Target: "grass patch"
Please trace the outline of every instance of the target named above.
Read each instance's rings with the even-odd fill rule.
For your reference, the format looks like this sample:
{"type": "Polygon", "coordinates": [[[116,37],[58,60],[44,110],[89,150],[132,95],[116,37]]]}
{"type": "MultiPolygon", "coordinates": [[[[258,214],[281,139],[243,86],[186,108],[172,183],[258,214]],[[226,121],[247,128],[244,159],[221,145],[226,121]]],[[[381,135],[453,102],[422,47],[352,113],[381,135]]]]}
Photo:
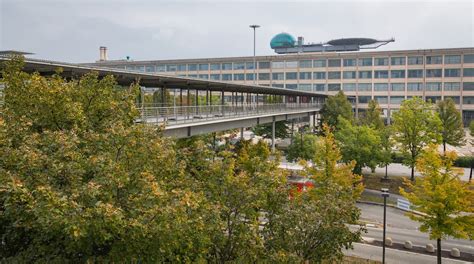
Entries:
{"type": "Polygon", "coordinates": [[[404,187],[403,182],[403,178],[405,177],[394,176],[388,177],[390,181],[383,181],[381,180],[383,177],[375,175],[376,174],[365,174],[367,175],[363,175],[363,182],[366,188],[368,189],[379,190],[382,188],[388,188],[390,193],[399,194],[399,187],[404,187]]]}
{"type": "MultiPolygon", "coordinates": [[[[376,196],[365,193],[363,193],[360,198],[359,200],[361,201],[370,202],[381,203],[382,205],[384,201],[382,197],[379,195],[376,196]]],[[[387,204],[389,204],[396,205],[396,204],[393,199],[387,199],[387,204]]]]}

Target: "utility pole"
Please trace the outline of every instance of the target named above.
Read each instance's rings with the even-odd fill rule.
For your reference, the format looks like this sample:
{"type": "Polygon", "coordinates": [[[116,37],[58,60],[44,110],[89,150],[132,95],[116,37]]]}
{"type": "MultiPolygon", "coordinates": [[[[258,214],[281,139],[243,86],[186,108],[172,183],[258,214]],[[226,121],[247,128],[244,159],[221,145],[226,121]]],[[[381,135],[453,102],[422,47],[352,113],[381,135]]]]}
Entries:
{"type": "Polygon", "coordinates": [[[386,201],[388,196],[389,198],[389,193],[387,188],[382,188],[381,190],[381,194],[384,199],[384,203],[383,220],[383,239],[382,243],[383,245],[383,249],[382,264],[385,264],[385,253],[386,229],[386,201]]]}
{"type": "MultiPolygon", "coordinates": [[[[256,61],[256,29],[260,27],[260,25],[253,24],[253,25],[248,26],[253,29],[254,36],[253,41],[253,82],[255,86],[257,84],[257,80],[256,69],[257,68],[256,61]]],[[[258,100],[258,97],[255,99],[258,100]]]]}

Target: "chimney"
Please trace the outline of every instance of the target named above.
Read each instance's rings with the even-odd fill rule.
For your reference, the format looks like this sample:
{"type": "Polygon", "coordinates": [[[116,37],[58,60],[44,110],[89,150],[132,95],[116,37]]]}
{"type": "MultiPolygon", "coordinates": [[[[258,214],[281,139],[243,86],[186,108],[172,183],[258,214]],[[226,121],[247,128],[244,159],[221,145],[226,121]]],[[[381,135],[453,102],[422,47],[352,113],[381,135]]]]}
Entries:
{"type": "Polygon", "coordinates": [[[299,36],[297,41],[297,45],[301,47],[302,45],[303,47],[304,42],[304,38],[301,36],[299,36]]]}
{"type": "Polygon", "coordinates": [[[100,49],[100,57],[99,61],[106,61],[108,59],[107,56],[107,47],[103,46],[101,46],[100,49]]]}

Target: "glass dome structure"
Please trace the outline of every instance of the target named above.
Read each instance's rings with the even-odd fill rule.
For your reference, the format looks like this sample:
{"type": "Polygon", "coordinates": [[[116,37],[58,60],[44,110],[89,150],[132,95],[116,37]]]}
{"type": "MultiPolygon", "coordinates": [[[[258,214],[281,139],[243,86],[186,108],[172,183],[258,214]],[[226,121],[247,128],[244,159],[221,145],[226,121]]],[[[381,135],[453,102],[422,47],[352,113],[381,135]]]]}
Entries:
{"type": "Polygon", "coordinates": [[[275,35],[271,40],[270,45],[272,49],[279,48],[283,48],[294,47],[296,40],[293,36],[287,33],[282,33],[275,35]]]}

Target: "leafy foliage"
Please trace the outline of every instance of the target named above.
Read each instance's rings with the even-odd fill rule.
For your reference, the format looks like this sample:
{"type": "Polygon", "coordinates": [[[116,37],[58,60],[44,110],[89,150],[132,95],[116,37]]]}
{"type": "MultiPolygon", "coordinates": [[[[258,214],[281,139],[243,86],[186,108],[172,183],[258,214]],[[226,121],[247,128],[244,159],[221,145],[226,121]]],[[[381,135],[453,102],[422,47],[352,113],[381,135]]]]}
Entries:
{"type": "Polygon", "coordinates": [[[51,262],[55,263],[128,262],[160,263],[251,262],[292,262],[304,260],[316,261],[338,259],[342,256],[342,249],[360,238],[360,230],[350,231],[346,224],[355,222],[360,215],[354,201],[361,193],[360,177],[351,173],[354,163],[337,165],[340,156],[331,133],[326,127],[327,136],[318,142],[313,161],[317,166],[307,169],[308,176],[315,181],[317,188],[290,200],[284,172],[277,168],[281,157],[272,153],[264,142],[253,145],[246,141],[242,141],[219,152],[214,152],[207,136],[177,141],[162,137],[160,129],[135,123],[138,113],[135,106],[138,89],[136,84],[126,90],[118,86],[112,77],[99,78],[96,73],[88,74],[78,80],[65,80],[58,75],[43,77],[36,73],[28,74],[21,71],[22,60],[14,60],[2,71],[3,81],[6,85],[4,113],[0,123],[0,254],[5,262],[51,262]]]}
{"type": "Polygon", "coordinates": [[[393,136],[405,158],[404,159],[404,164],[412,168],[411,176],[411,180],[414,180],[414,169],[416,160],[424,147],[431,143],[439,143],[441,139],[440,133],[442,125],[437,113],[432,109],[432,105],[423,101],[421,98],[415,97],[414,98],[403,101],[400,110],[393,114],[393,136]]]}
{"type": "MultiPolygon", "coordinates": [[[[380,136],[381,142],[380,156],[379,163],[380,166],[387,166],[392,163],[393,159],[392,158],[393,152],[392,154],[393,140],[392,142],[393,131],[391,126],[386,126],[378,130],[378,132],[380,136]]],[[[385,178],[387,178],[387,167],[386,170],[385,178]]]]}
{"type": "Polygon", "coordinates": [[[368,106],[368,108],[364,115],[360,120],[360,123],[364,125],[372,126],[374,128],[378,130],[380,130],[385,127],[384,126],[384,122],[381,116],[382,115],[382,111],[378,103],[374,100],[370,100],[368,106]]]}
{"type": "Polygon", "coordinates": [[[474,138],[474,121],[471,121],[469,125],[470,132],[471,136],[473,136],[474,138]]]}
{"type": "MultiPolygon", "coordinates": [[[[470,188],[469,183],[463,183],[459,178],[462,172],[456,170],[452,167],[453,161],[456,157],[455,152],[447,152],[444,158],[437,153],[437,147],[433,144],[428,147],[423,153],[417,162],[417,170],[420,171],[423,177],[417,179],[415,183],[409,181],[405,181],[408,191],[400,189],[400,193],[409,200],[414,207],[424,215],[420,215],[411,213],[410,218],[421,223],[420,231],[429,233],[430,239],[437,239],[440,246],[440,240],[449,237],[473,239],[474,229],[474,191],[470,188]]],[[[441,258],[440,253],[437,258],[441,258]]]]}
{"type": "Polygon", "coordinates": [[[321,110],[321,124],[326,124],[333,128],[338,128],[339,115],[340,116],[349,121],[353,121],[353,117],[352,106],[348,100],[345,94],[341,91],[334,96],[329,96],[326,100],[321,110]]]}
{"type": "Polygon", "coordinates": [[[355,160],[354,172],[360,174],[363,167],[368,167],[374,170],[378,165],[382,163],[391,156],[389,154],[387,159],[386,154],[381,147],[382,141],[380,134],[373,128],[366,125],[357,126],[353,125],[348,121],[340,117],[339,122],[339,129],[335,134],[335,136],[338,141],[338,145],[341,150],[343,161],[348,162],[355,160]]]}
{"type": "Polygon", "coordinates": [[[286,151],[286,158],[291,162],[297,161],[299,159],[309,160],[313,158],[316,152],[317,148],[317,144],[318,138],[316,135],[309,133],[296,133],[292,139],[292,143],[288,147],[286,151]]]}
{"type": "Polygon", "coordinates": [[[177,161],[172,141],[162,137],[157,129],[133,124],[136,113],[134,101],[138,87],[134,86],[127,90],[118,90],[112,76],[99,80],[97,74],[91,73],[78,80],[67,81],[56,75],[50,78],[21,72],[21,61],[16,60],[5,67],[2,81],[6,83],[4,118],[0,124],[0,233],[3,238],[0,248],[1,254],[7,262],[70,262],[140,260],[150,262],[194,261],[205,256],[210,241],[205,234],[209,233],[204,216],[212,216],[212,209],[202,202],[203,196],[188,189],[182,166],[177,161]]]}
{"type": "MultiPolygon", "coordinates": [[[[288,122],[286,121],[279,121],[275,122],[275,137],[285,139],[283,138],[288,138],[289,134],[288,129],[288,122]]],[[[252,130],[255,134],[259,136],[263,136],[265,138],[272,138],[272,124],[270,123],[271,124],[266,124],[258,125],[252,128],[252,130]]]]}
{"type": "Polygon", "coordinates": [[[449,144],[453,146],[460,146],[464,144],[465,133],[460,111],[459,112],[456,108],[454,101],[450,98],[446,99],[437,103],[437,110],[442,124],[442,128],[441,132],[443,148],[446,152],[446,144],[449,144]]]}
{"type": "Polygon", "coordinates": [[[343,248],[350,248],[353,242],[359,241],[362,229],[352,231],[348,228],[347,223],[355,223],[359,216],[359,210],[355,205],[355,199],[360,196],[363,187],[360,183],[361,177],[352,173],[354,163],[344,164],[338,164],[341,157],[334,141],[334,138],[326,125],[325,130],[326,136],[318,141],[318,152],[312,159],[314,166],[306,168],[306,176],[311,178],[315,183],[315,187],[308,190],[277,206],[271,206],[267,211],[268,223],[265,227],[264,232],[265,242],[272,255],[281,257],[284,263],[289,258],[295,259],[299,262],[308,261],[318,263],[325,261],[341,261],[343,248]]]}

